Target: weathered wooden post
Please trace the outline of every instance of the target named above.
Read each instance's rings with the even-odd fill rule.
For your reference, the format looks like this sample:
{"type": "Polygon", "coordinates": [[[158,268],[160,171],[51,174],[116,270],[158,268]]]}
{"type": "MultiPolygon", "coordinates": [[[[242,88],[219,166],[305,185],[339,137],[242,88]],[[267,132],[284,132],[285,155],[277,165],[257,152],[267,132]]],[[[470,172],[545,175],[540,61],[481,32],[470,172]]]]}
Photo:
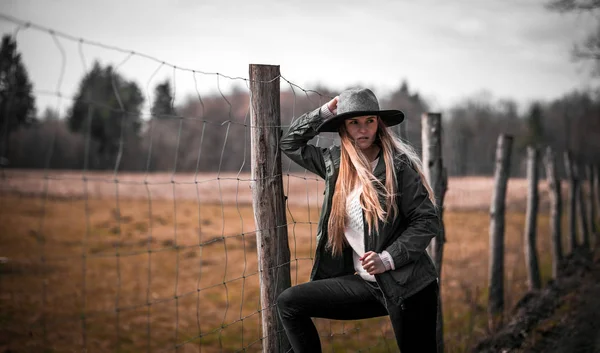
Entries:
{"type": "MultiPolygon", "coordinates": [[[[600,183],[599,185],[600,177],[600,169],[598,165],[592,165],[591,169],[593,172],[591,193],[592,205],[596,204],[595,211],[591,212],[591,216],[594,220],[600,217],[600,183]]],[[[594,235],[594,242],[593,247],[597,249],[600,242],[600,228],[594,221],[594,228],[592,228],[592,232],[594,235]]]]}
{"type": "Polygon", "coordinates": [[[582,241],[582,247],[588,250],[590,249],[590,241],[589,228],[587,208],[587,201],[585,195],[584,185],[584,181],[586,177],[585,172],[585,167],[577,163],[573,164],[576,168],[575,173],[579,181],[577,191],[577,197],[579,208],[579,221],[580,219],[579,225],[582,241]]]}
{"type": "Polygon", "coordinates": [[[495,173],[494,177],[495,183],[490,210],[490,226],[489,230],[490,240],[489,286],[488,311],[488,325],[490,330],[494,331],[503,323],[504,295],[503,289],[504,267],[504,241],[505,219],[505,203],[507,186],[510,170],[510,161],[513,137],[509,135],[502,134],[498,137],[495,161],[495,173]]]}
{"type": "Polygon", "coordinates": [[[571,152],[567,150],[564,153],[564,158],[565,170],[567,177],[569,181],[569,210],[568,215],[569,237],[570,251],[572,252],[576,249],[577,245],[577,239],[576,222],[577,218],[576,213],[577,179],[575,174],[574,165],[571,152]]]}
{"type": "Polygon", "coordinates": [[[538,152],[537,148],[529,146],[527,149],[527,169],[528,191],[525,230],[524,249],[527,269],[529,290],[536,290],[541,288],[541,281],[539,269],[536,242],[538,204],[539,200],[538,191],[538,152]]]}
{"type": "Polygon", "coordinates": [[[289,351],[290,346],[282,326],[275,306],[278,295],[291,285],[290,270],[290,253],[288,240],[286,214],[284,200],[281,160],[279,149],[280,127],[280,101],[279,66],[250,64],[251,118],[251,169],[253,205],[255,217],[260,288],[263,339],[262,346],[265,353],[289,351]]]}
{"type": "MultiPolygon", "coordinates": [[[[424,113],[422,116],[422,137],[424,174],[433,189],[439,214],[442,220],[441,231],[432,241],[429,249],[430,255],[433,259],[438,273],[439,285],[441,286],[443,251],[445,240],[445,230],[443,220],[443,202],[447,187],[447,175],[446,170],[443,165],[442,150],[442,135],[441,114],[437,113],[424,113]]],[[[441,294],[438,303],[437,333],[438,353],[444,352],[443,339],[443,323],[441,294]]]]}
{"type": "Polygon", "coordinates": [[[597,229],[596,220],[597,206],[595,194],[595,180],[597,176],[594,168],[592,164],[587,164],[586,169],[588,177],[589,193],[589,200],[590,210],[589,215],[590,219],[589,221],[590,229],[590,233],[597,236],[597,229]]]}
{"type": "Polygon", "coordinates": [[[558,272],[558,267],[563,256],[562,246],[561,227],[562,204],[561,187],[561,181],[558,177],[558,174],[556,168],[556,157],[554,152],[549,145],[546,149],[546,176],[548,184],[548,189],[550,204],[550,224],[551,236],[552,258],[552,277],[556,279],[558,272]]]}
{"type": "Polygon", "coordinates": [[[595,177],[594,181],[595,189],[595,196],[598,203],[599,209],[599,214],[600,212],[600,164],[594,166],[595,171],[595,177]]]}

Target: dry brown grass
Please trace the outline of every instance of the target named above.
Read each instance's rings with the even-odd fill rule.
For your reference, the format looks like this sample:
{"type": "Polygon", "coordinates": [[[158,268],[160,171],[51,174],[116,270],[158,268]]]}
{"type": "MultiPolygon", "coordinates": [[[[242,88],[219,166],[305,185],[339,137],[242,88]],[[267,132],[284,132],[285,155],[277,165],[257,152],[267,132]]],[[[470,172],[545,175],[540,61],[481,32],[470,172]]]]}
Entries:
{"type": "MultiPolygon", "coordinates": [[[[252,204],[251,175],[242,173],[203,173],[198,175],[191,173],[152,173],[147,175],[143,173],[120,173],[115,177],[110,173],[101,172],[55,171],[7,170],[4,178],[0,182],[0,191],[16,192],[34,196],[47,195],[55,197],[81,198],[86,192],[89,198],[114,198],[118,194],[128,199],[199,200],[203,203],[234,204],[252,204]]],[[[445,199],[445,208],[451,210],[489,209],[489,203],[492,197],[494,178],[473,176],[450,178],[445,199]]],[[[318,206],[322,203],[323,181],[311,173],[300,172],[298,173],[284,173],[284,187],[289,198],[289,204],[296,206],[318,206]]],[[[526,200],[527,180],[522,178],[509,179],[507,205],[508,209],[523,210],[526,200]]],[[[541,179],[539,184],[541,209],[546,209],[548,201],[547,194],[547,182],[541,179]]]]}
{"type": "MultiPolygon", "coordinates": [[[[154,351],[213,352],[260,351],[259,289],[253,215],[247,191],[238,189],[242,182],[218,179],[204,182],[205,187],[192,182],[189,186],[170,183],[149,185],[128,183],[126,176],[119,175],[118,189],[113,182],[104,183],[110,192],[104,193],[100,182],[88,182],[87,199],[82,178],[62,180],[38,179],[40,175],[16,175],[1,182],[3,191],[10,190],[30,179],[28,196],[4,193],[0,198],[0,255],[8,259],[0,267],[0,347],[18,352],[37,351],[45,347],[50,351],[80,351],[84,346],[91,352],[117,351],[122,352],[154,351]],[[45,187],[48,197],[40,197],[45,187]]],[[[465,185],[482,185],[479,191],[469,189],[448,198],[449,207],[445,215],[448,242],[445,248],[442,291],[447,352],[462,351],[484,333],[486,317],[489,215],[478,203],[489,190],[485,180],[471,179],[465,185]]],[[[288,228],[292,258],[292,284],[306,281],[311,267],[322,185],[310,178],[284,177],[289,196],[288,228]]],[[[348,351],[379,345],[372,352],[387,351],[386,345],[394,346],[388,318],[351,322],[317,321],[325,350],[344,347],[348,351]]],[[[513,211],[507,214],[506,241],[506,298],[508,308],[523,294],[526,288],[522,241],[524,218],[523,212],[513,211]]],[[[548,279],[550,268],[547,216],[539,215],[538,247],[543,277],[548,279]]],[[[459,183],[450,183],[451,190],[460,190],[459,183]]],[[[203,174],[203,180],[214,179],[203,174]]]]}

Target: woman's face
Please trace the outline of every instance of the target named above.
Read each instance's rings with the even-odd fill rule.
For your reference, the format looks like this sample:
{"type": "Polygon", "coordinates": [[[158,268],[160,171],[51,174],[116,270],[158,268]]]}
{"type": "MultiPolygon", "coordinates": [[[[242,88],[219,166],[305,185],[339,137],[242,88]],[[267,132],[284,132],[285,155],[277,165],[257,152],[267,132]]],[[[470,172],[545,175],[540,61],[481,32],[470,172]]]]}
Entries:
{"type": "Polygon", "coordinates": [[[345,127],[349,135],[359,148],[364,151],[372,147],[377,135],[378,123],[377,116],[364,116],[347,119],[344,121],[345,127]]]}

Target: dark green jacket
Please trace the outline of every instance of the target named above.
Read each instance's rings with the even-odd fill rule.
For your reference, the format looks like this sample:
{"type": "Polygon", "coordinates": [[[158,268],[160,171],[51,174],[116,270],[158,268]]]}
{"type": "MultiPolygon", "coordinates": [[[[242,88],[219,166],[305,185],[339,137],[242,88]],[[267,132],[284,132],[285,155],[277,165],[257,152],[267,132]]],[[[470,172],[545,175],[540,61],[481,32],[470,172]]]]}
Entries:
{"type": "MultiPolygon", "coordinates": [[[[370,251],[381,252],[386,249],[394,260],[395,269],[374,276],[386,299],[399,306],[408,297],[418,292],[437,278],[435,267],[425,249],[431,240],[440,230],[440,219],[436,208],[432,203],[418,173],[405,155],[399,155],[395,160],[398,190],[397,199],[399,214],[395,219],[387,222],[379,222],[376,235],[369,236],[365,226],[365,252],[370,251]]],[[[335,256],[326,248],[327,238],[327,229],[334,189],[339,170],[340,150],[339,145],[323,149],[307,143],[318,134],[316,129],[323,120],[318,110],[300,116],[281,138],[281,150],[292,160],[301,166],[323,178],[325,182],[324,199],[317,232],[317,241],[315,258],[310,280],[316,280],[354,273],[351,246],[345,246],[342,256],[335,256]]],[[[381,182],[385,184],[385,164],[382,157],[379,161],[373,173],[381,182]]]]}

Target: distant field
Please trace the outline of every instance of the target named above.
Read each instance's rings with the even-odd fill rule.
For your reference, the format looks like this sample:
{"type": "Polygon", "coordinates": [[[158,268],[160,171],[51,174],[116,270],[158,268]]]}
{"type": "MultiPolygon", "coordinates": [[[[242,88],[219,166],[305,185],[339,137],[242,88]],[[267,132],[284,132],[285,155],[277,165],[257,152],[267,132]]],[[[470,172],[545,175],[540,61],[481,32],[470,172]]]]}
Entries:
{"type": "MultiPolygon", "coordinates": [[[[55,197],[82,197],[86,195],[91,198],[113,198],[118,194],[120,198],[133,199],[161,199],[196,200],[202,203],[251,204],[252,196],[250,174],[224,173],[203,173],[196,175],[192,173],[153,173],[146,175],[142,173],[118,173],[116,179],[112,173],[102,172],[89,172],[84,175],[81,171],[51,171],[7,170],[5,180],[0,179],[0,191],[6,191],[37,196],[44,195],[55,197]]],[[[493,177],[455,177],[448,180],[448,191],[445,197],[445,207],[448,209],[475,210],[489,209],[494,184],[493,177]]],[[[283,175],[284,187],[290,205],[321,205],[324,181],[313,174],[300,172],[283,175]]],[[[524,210],[527,191],[527,179],[513,178],[509,180],[507,203],[508,209],[524,210]]],[[[539,185],[541,207],[545,208],[547,204],[547,182],[541,179],[539,185]]]]}
{"type": "MultiPolygon", "coordinates": [[[[51,352],[78,351],[85,347],[91,352],[137,352],[144,351],[215,352],[260,351],[259,287],[257,269],[255,229],[248,181],[237,181],[237,175],[199,175],[197,185],[192,175],[176,175],[172,184],[169,174],[150,175],[146,186],[143,175],[119,174],[119,184],[110,181],[110,174],[88,174],[87,188],[79,173],[58,173],[45,180],[41,172],[10,171],[9,178],[0,181],[4,192],[0,196],[0,323],[0,347],[15,352],[37,351],[46,344],[51,352]]],[[[445,245],[442,293],[444,310],[447,352],[461,352],[485,333],[487,290],[489,203],[491,183],[489,178],[451,179],[444,219],[448,241],[445,245]]],[[[323,188],[312,176],[284,176],[284,185],[288,191],[288,230],[291,253],[292,284],[306,282],[314,253],[314,235],[323,188]]],[[[317,320],[325,351],[354,351],[371,347],[370,352],[394,351],[393,335],[387,318],[351,322],[317,320]]],[[[525,184],[524,180],[512,180],[508,191],[514,210],[507,214],[505,271],[506,304],[509,309],[526,289],[522,235],[524,227],[523,203],[525,184]]],[[[538,246],[542,275],[546,280],[550,273],[548,218],[544,211],[539,216],[538,246]]]]}

